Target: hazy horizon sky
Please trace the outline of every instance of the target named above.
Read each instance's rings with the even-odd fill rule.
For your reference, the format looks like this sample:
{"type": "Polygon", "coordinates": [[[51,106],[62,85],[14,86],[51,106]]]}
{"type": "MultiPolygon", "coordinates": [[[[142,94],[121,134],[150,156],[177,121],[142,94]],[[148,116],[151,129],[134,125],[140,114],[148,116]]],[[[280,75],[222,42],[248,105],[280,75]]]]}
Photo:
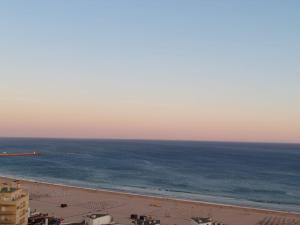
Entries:
{"type": "Polygon", "coordinates": [[[113,1],[0,1],[0,77],[0,136],[110,138],[175,139],[242,141],[300,142],[300,1],[113,1]]]}

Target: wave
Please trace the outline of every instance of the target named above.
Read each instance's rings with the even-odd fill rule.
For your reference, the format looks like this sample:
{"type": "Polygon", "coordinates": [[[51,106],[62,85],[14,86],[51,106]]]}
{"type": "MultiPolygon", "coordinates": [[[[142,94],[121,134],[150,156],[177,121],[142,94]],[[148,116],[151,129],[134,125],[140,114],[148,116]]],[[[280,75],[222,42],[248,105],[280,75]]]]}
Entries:
{"type": "Polygon", "coordinates": [[[187,192],[169,189],[165,189],[150,187],[146,188],[142,186],[114,186],[110,184],[105,184],[101,186],[96,184],[84,181],[74,180],[57,179],[46,177],[43,178],[39,177],[39,178],[27,176],[22,176],[7,174],[0,173],[0,176],[18,180],[23,180],[33,182],[43,183],[48,184],[62,186],[77,188],[82,188],[92,190],[106,191],[120,193],[125,193],[150,197],[169,198],[182,201],[186,201],[203,203],[208,204],[216,204],[228,206],[233,206],[248,208],[252,208],[270,211],[275,211],[296,213],[300,213],[299,204],[282,204],[276,201],[263,201],[251,199],[243,199],[233,198],[222,196],[203,195],[198,193],[192,192],[187,192]]]}

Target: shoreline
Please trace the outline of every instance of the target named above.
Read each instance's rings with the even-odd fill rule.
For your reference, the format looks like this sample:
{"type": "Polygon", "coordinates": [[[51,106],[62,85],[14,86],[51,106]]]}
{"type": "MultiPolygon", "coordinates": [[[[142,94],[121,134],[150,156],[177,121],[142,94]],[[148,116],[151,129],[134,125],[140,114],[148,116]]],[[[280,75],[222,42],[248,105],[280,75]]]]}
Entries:
{"type": "Polygon", "coordinates": [[[293,145],[300,145],[300,142],[296,141],[286,141],[256,140],[233,140],[235,139],[229,140],[205,139],[165,139],[145,138],[141,138],[137,139],[133,138],[123,138],[115,137],[111,138],[83,137],[65,137],[51,136],[53,137],[45,136],[0,136],[0,139],[35,139],[56,140],[80,140],[87,141],[91,140],[110,141],[143,141],[158,142],[156,141],[163,142],[194,142],[215,143],[230,143],[261,144],[272,144],[293,145]]]}
{"type": "Polygon", "coordinates": [[[143,194],[124,191],[120,191],[102,188],[95,188],[72,185],[60,183],[53,183],[49,182],[17,177],[11,176],[4,176],[0,175],[0,179],[14,180],[18,180],[24,182],[47,185],[64,188],[68,188],[87,191],[106,193],[121,195],[132,197],[137,197],[150,199],[154,199],[171,201],[195,204],[207,206],[222,207],[238,209],[246,210],[250,210],[258,212],[267,213],[274,214],[272,213],[283,215],[291,215],[300,216],[300,212],[288,211],[263,208],[230,204],[211,202],[208,201],[179,198],[168,196],[163,196],[147,194],[143,194]]]}
{"type": "Polygon", "coordinates": [[[53,183],[45,181],[39,181],[12,176],[2,176],[0,178],[1,182],[7,182],[15,180],[19,180],[22,187],[28,191],[30,196],[30,206],[31,210],[43,213],[47,213],[48,215],[63,219],[64,223],[77,222],[82,222],[87,215],[93,213],[109,214],[113,216],[114,220],[117,224],[131,224],[130,215],[134,214],[150,216],[155,219],[160,220],[162,225],[173,225],[177,224],[184,225],[190,225],[190,221],[192,217],[210,217],[216,222],[229,225],[249,225],[264,224],[268,221],[288,221],[288,224],[300,224],[300,214],[296,213],[256,208],[214,203],[210,202],[174,198],[159,196],[155,196],[111,190],[83,187],[65,184],[53,183]],[[61,209],[61,204],[65,204],[68,206],[61,209]]]}

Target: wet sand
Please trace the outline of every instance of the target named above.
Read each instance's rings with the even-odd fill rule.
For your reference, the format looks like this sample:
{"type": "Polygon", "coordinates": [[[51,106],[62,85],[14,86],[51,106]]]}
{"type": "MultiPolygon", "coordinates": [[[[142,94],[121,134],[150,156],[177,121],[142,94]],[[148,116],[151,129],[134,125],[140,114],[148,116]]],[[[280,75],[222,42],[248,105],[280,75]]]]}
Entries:
{"type": "MultiPolygon", "coordinates": [[[[111,214],[117,223],[130,224],[130,214],[135,214],[148,215],[161,220],[162,225],[186,225],[190,224],[190,218],[196,216],[206,217],[210,216],[216,221],[232,225],[255,225],[264,220],[273,219],[285,218],[285,221],[300,221],[300,214],[267,210],[226,205],[173,199],[158,197],[152,197],[118,192],[80,188],[61,185],[51,184],[21,180],[20,184],[30,192],[30,209],[58,217],[63,218],[65,222],[77,222],[82,221],[85,215],[89,213],[107,213],[111,214]],[[61,203],[65,203],[69,206],[65,208],[59,207],[61,203]]],[[[9,178],[1,178],[1,181],[7,181],[9,178]]]]}

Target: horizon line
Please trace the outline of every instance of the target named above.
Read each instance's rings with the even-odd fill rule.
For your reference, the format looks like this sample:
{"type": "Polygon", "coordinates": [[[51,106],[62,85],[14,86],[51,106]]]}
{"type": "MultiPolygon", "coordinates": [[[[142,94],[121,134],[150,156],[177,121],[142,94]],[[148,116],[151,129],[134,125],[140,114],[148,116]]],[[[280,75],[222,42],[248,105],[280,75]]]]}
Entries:
{"type": "Polygon", "coordinates": [[[242,141],[234,140],[220,140],[190,139],[166,139],[146,138],[124,138],[112,137],[108,138],[94,137],[60,137],[36,136],[37,137],[29,136],[0,136],[0,139],[48,139],[69,140],[103,140],[134,141],[155,141],[176,142],[208,142],[213,143],[211,142],[220,143],[230,143],[261,144],[283,144],[300,145],[300,142],[277,141],[254,141],[256,140],[250,141],[246,141],[240,140],[242,141]]]}

